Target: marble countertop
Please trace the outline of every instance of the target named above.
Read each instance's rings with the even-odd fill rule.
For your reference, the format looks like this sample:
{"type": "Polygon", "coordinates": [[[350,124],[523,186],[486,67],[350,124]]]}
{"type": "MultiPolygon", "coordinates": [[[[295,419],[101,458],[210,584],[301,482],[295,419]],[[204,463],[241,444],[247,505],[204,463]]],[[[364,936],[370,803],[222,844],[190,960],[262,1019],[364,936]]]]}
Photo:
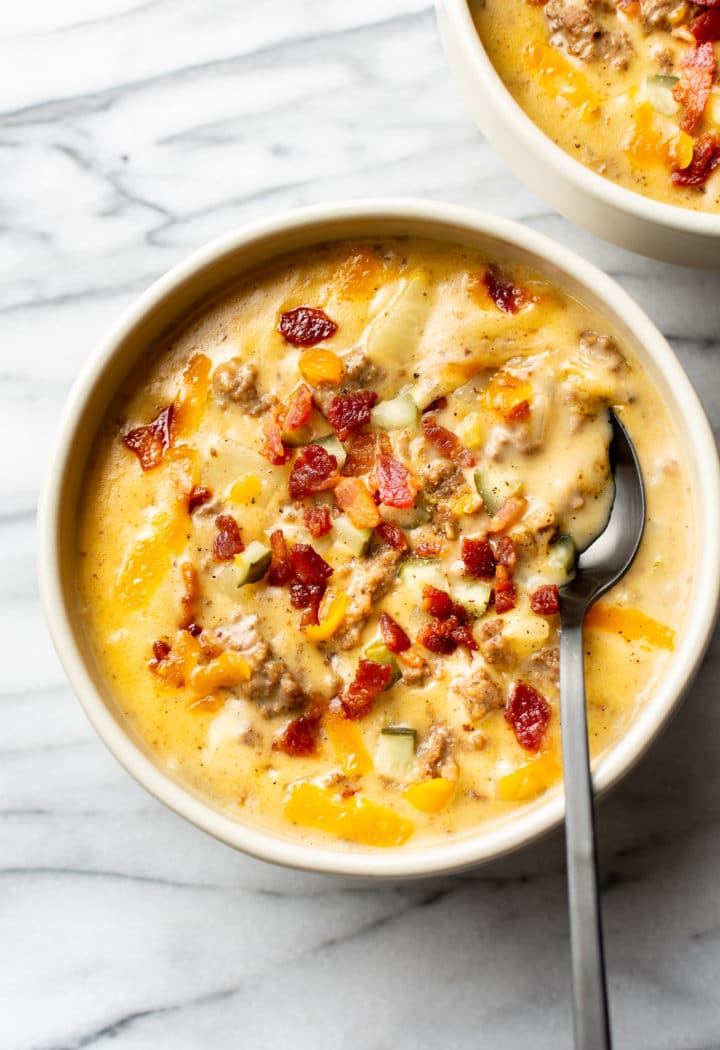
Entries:
{"type": "MultiPolygon", "coordinates": [[[[555,836],[493,866],[460,877],[377,887],[277,869],[232,852],[165,810],[132,781],[97,740],[70,691],[48,639],[38,601],[34,561],[35,501],[59,413],[70,383],[100,337],[144,287],[193,248],[239,224],[301,204],[368,195],[412,194],[472,204],[523,221],[579,251],[615,276],[664,330],[696,384],[714,425],[720,424],[720,278],[653,263],[605,244],[559,218],[511,176],[466,116],[441,51],[433,10],[424,0],[368,0],[360,6],[333,0],[210,0],[67,0],[7,5],[0,22],[0,194],[2,478],[6,489],[0,513],[0,643],[3,653],[0,760],[0,1050],[73,1050],[109,1046],[122,1050],[336,1049],[414,1050],[418,1047],[557,1050],[571,1047],[567,925],[561,837],[555,836]]],[[[717,639],[680,714],[638,768],[600,808],[600,830],[612,1012],[618,1050],[716,1050],[720,1045],[720,763],[717,639]]]]}

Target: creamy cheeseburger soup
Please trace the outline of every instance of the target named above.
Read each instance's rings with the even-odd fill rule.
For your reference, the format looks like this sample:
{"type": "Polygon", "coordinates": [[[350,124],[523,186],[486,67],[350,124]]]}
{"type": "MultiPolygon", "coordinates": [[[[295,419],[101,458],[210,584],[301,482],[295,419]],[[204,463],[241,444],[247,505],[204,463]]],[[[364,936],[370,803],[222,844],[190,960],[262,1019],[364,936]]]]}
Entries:
{"type": "Polygon", "coordinates": [[[627,188],[662,201],[688,208],[720,212],[720,87],[717,76],[717,58],[720,53],[720,4],[712,0],[491,0],[471,0],[478,31],[491,62],[521,107],[552,140],[588,167],[627,188]]]}
{"type": "Polygon", "coordinates": [[[384,848],[468,831],[540,796],[561,778],[558,682],[558,587],[572,575],[576,554],[603,528],[611,503],[608,405],[616,407],[638,448],[647,488],[648,521],[640,553],[625,579],[587,617],[586,659],[591,750],[596,757],[617,741],[662,676],[685,618],[691,550],[692,497],[674,428],[652,382],[603,322],[565,292],[530,271],[458,246],[409,240],[318,246],[252,274],[148,352],[106,416],[84,482],[79,539],[79,587],[89,642],[119,709],[134,733],[174,777],[241,820],[305,838],[384,848]]]}

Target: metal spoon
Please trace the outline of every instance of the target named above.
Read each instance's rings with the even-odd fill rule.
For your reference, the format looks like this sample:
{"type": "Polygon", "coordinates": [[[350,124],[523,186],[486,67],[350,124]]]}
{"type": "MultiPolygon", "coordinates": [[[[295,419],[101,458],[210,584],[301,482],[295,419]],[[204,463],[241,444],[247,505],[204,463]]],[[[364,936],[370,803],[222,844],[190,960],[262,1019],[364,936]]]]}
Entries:
{"type": "Polygon", "coordinates": [[[610,412],[613,435],[609,453],[615,488],[614,500],[606,528],[579,557],[574,578],[560,589],[561,638],[560,643],[560,688],[562,727],[562,744],[566,806],[565,827],[573,987],[575,1050],[611,1050],[601,919],[597,881],[597,861],[585,698],[583,651],[583,622],[587,609],[625,574],[638,550],[645,522],[645,495],[639,463],[628,434],[614,413],[610,412]]]}

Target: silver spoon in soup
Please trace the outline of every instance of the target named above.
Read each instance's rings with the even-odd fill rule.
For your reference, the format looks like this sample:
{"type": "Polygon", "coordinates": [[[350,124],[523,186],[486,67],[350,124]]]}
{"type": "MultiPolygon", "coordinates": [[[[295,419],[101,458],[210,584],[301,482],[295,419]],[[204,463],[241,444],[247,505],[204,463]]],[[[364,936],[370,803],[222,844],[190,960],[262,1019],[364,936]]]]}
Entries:
{"type": "Polygon", "coordinates": [[[598,890],[596,846],[584,682],[583,621],[588,608],[626,573],[637,552],[645,524],[645,496],[640,466],[630,438],[614,411],[610,413],[613,434],[609,454],[615,490],[610,516],[602,533],[580,554],[573,579],[560,589],[561,638],[560,643],[560,696],[562,723],[562,743],[566,812],[565,828],[573,984],[575,1050],[611,1050],[601,918],[598,890]]]}

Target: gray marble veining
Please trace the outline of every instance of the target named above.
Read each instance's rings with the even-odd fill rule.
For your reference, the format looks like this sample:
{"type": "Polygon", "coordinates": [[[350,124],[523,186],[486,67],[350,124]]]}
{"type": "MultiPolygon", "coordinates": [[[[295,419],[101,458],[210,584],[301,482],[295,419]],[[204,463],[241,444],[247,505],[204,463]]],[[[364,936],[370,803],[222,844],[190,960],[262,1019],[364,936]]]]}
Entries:
{"type": "MultiPolygon", "coordinates": [[[[561,841],[558,835],[487,868],[459,877],[377,888],[277,869],[235,854],[170,814],[127,777],[94,736],[63,678],[42,623],[34,572],[34,511],[42,472],[68,386],[94,346],[138,292],[191,249],[241,223],[296,205],[364,195],[418,195],[467,203],[519,219],[569,245],[614,275],[668,335],[696,385],[715,428],[720,425],[720,278],[642,260],[573,228],[514,180],[466,118],[441,52],[432,9],[420,0],[370,0],[359,6],[332,0],[249,2],[174,0],[42,0],[4,7],[0,17],[0,294],[3,505],[0,509],[0,713],[0,1050],[77,1050],[111,1045],[125,1050],[334,1049],[408,1050],[435,1045],[493,1050],[562,1050],[571,1046],[566,919],[561,841]]],[[[681,713],[633,774],[601,805],[600,820],[612,1010],[618,1050],[717,1050],[720,1046],[720,810],[718,638],[681,713]]]]}

